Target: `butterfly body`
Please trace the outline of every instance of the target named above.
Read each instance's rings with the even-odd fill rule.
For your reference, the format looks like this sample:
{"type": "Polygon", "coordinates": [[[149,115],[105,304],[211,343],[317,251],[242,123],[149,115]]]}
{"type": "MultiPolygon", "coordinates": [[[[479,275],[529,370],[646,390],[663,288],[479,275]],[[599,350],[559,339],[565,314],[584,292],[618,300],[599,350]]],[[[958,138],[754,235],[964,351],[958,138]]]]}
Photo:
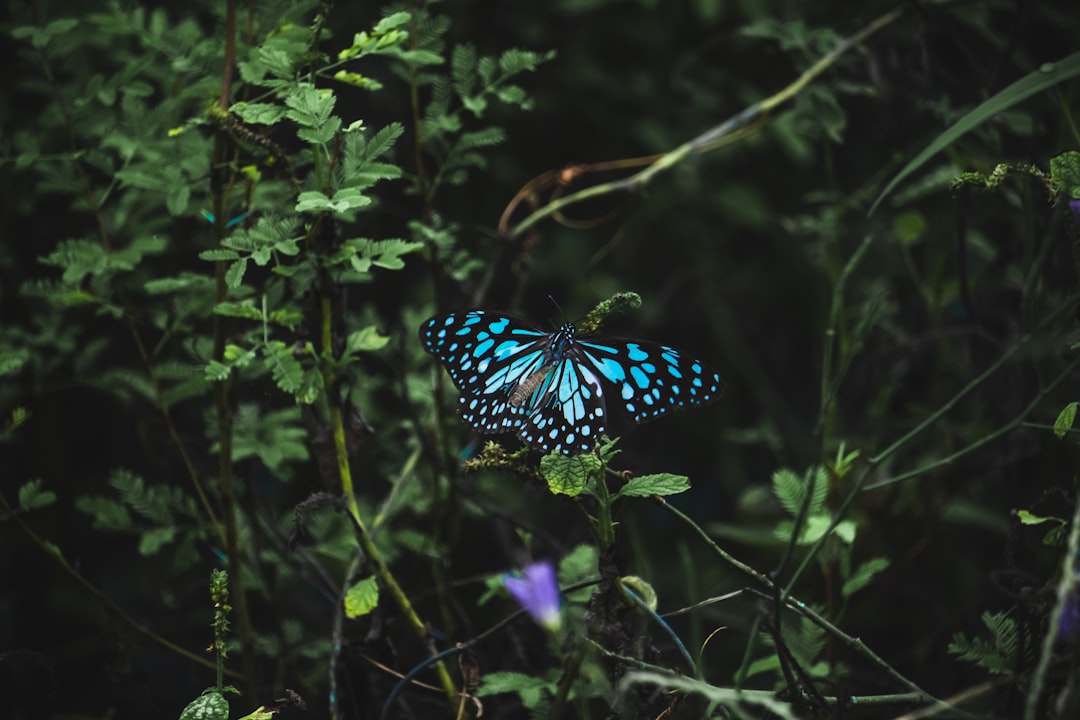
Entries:
{"type": "Polygon", "coordinates": [[[609,401],[623,408],[635,422],[644,422],[673,410],[703,404],[720,396],[724,386],[718,374],[672,348],[651,343],[617,339],[577,339],[574,325],[567,323],[554,333],[544,332],[508,315],[478,309],[434,317],[420,327],[420,338],[426,350],[442,362],[460,393],[461,418],[483,433],[515,432],[524,443],[550,453],[578,454],[592,449],[607,427],[609,401]]]}

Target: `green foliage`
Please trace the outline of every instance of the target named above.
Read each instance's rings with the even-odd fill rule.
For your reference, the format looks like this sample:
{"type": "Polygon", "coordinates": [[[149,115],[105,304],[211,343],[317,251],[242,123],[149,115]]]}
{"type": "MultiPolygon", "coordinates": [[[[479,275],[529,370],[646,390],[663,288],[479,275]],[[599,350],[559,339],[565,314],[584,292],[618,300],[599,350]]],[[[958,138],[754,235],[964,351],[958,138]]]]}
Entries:
{"type": "Polygon", "coordinates": [[[546,455],[541,459],[540,472],[547,480],[549,489],[553,493],[575,497],[586,491],[589,484],[604,467],[604,463],[598,456],[591,454],[568,456],[557,452],[546,455]]]}
{"type": "Polygon", "coordinates": [[[1079,403],[1075,402],[1071,402],[1063,408],[1054,422],[1054,433],[1060,438],[1064,437],[1072,428],[1074,424],[1079,403]]]}
{"type": "Polygon", "coordinates": [[[514,693],[518,695],[523,706],[528,709],[534,709],[545,699],[555,692],[555,683],[549,679],[513,672],[494,672],[485,674],[477,694],[481,697],[496,695],[502,693],[514,693]]]}
{"type": "Polygon", "coordinates": [[[1032,96],[1056,85],[1080,75],[1080,53],[1074,53],[1054,63],[1047,63],[1038,69],[1011,84],[983,102],[941,134],[892,178],[871,206],[869,212],[873,212],[882,200],[909,175],[917,170],[938,153],[954,144],[959,138],[988,120],[1032,96]]]}
{"type": "Polygon", "coordinates": [[[1018,649],[1017,644],[1018,640],[1016,622],[1004,612],[993,613],[985,611],[981,617],[983,624],[990,633],[990,638],[978,637],[970,640],[962,633],[956,633],[948,645],[948,651],[962,660],[975,663],[989,672],[1000,675],[1012,673],[1018,668],[1017,663],[1021,660],[1017,655],[1018,649]]]}
{"type": "Polygon", "coordinates": [[[383,7],[271,3],[241,9],[229,29],[224,3],[197,3],[187,11],[65,3],[9,8],[10,101],[0,108],[0,175],[7,203],[0,261],[1,542],[20,566],[51,563],[62,584],[8,583],[0,607],[54,609],[18,625],[16,646],[42,647],[67,694],[113,709],[138,704],[141,666],[115,655],[136,634],[150,667],[191,664],[158,685],[175,710],[199,691],[192,672],[213,683],[180,717],[229,717],[227,670],[261,719],[283,685],[339,717],[394,715],[383,703],[426,692],[399,678],[413,667],[445,691],[451,715],[471,712],[474,687],[492,716],[767,714],[783,717],[837,715],[836,695],[918,705],[941,687],[939,639],[965,625],[989,578],[1021,578],[1014,607],[982,615],[989,637],[953,636],[953,658],[1017,680],[999,688],[1011,705],[1067,702],[1052,670],[1074,660],[1073,643],[1038,646],[1049,612],[1032,598],[1075,570],[1075,317],[1080,163],[1069,102],[1080,74],[1076,55],[1039,65],[1077,35],[1072,17],[1054,7],[1003,27],[1007,9],[939,3],[857,27],[848,7],[820,5],[811,19],[754,3],[624,4],[582,0],[475,13],[451,3],[421,2],[383,7]],[[465,306],[501,308],[555,323],[595,307],[577,327],[650,338],[718,361],[730,396],[715,406],[650,424],[588,456],[538,458],[506,436],[474,456],[469,429],[453,416],[457,395],[416,343],[416,328],[434,313],[465,306]],[[502,623],[514,607],[499,578],[532,558],[557,558],[564,603],[558,634],[526,622],[502,623]],[[206,610],[188,601],[221,562],[231,571],[212,573],[213,659],[208,661],[206,610]],[[934,613],[911,610],[910,597],[934,597],[934,613]],[[373,659],[393,671],[353,672],[373,659]],[[631,587],[655,616],[626,599],[631,587]]]}
{"type": "Polygon", "coordinates": [[[57,499],[56,493],[42,489],[43,481],[39,478],[30,481],[21,486],[18,491],[18,503],[17,510],[21,512],[27,512],[47,507],[55,503],[57,499]]]}
{"type": "Polygon", "coordinates": [[[186,706],[179,716],[180,720],[229,720],[229,703],[222,693],[215,690],[208,690],[186,706]]]}
{"type": "Polygon", "coordinates": [[[1074,199],[1080,198],[1080,151],[1070,151],[1050,158],[1049,164],[1051,180],[1058,192],[1066,197],[1074,199]]]}
{"type": "Polygon", "coordinates": [[[685,476],[666,473],[647,475],[630,478],[624,486],[616,493],[614,497],[644,497],[673,495],[688,491],[690,487],[689,479],[685,476]]]}
{"type": "Polygon", "coordinates": [[[378,604],[379,593],[376,578],[368,577],[353,584],[346,592],[344,600],[346,617],[353,619],[370,613],[378,604]]]}

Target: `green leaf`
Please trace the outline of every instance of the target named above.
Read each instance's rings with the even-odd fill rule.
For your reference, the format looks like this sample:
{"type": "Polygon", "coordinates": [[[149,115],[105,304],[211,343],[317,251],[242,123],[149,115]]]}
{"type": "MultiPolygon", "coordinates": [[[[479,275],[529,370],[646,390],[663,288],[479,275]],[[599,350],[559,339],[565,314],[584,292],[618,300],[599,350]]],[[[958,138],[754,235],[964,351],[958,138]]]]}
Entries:
{"type": "Polygon", "coordinates": [[[374,79],[356,72],[347,71],[342,68],[334,73],[333,78],[338,81],[351,86],[372,91],[382,90],[383,84],[374,79]]]}
{"type": "Polygon", "coordinates": [[[1074,151],[1068,151],[1050,159],[1050,177],[1059,191],[1071,199],[1080,199],[1080,152],[1074,151]]]}
{"type": "Polygon", "coordinates": [[[229,109],[246,123],[251,124],[273,125],[281,121],[285,115],[285,108],[277,104],[237,102],[229,109]]]}
{"type": "Polygon", "coordinates": [[[220,362],[216,360],[210,360],[204,368],[204,376],[207,381],[212,382],[223,382],[228,378],[232,370],[231,366],[220,362]]]}
{"type": "Polygon", "coordinates": [[[392,149],[397,139],[401,137],[404,132],[404,126],[400,123],[394,122],[389,124],[377,132],[367,143],[365,150],[365,156],[368,158],[374,158],[379,157],[388,152],[392,149]]]}
{"type": "Polygon", "coordinates": [[[359,187],[344,187],[336,191],[330,202],[331,209],[338,213],[343,213],[353,209],[357,209],[370,205],[374,200],[370,197],[362,194],[359,187]]]}
{"type": "MultiPolygon", "coordinates": [[[[557,574],[561,586],[573,585],[596,577],[599,557],[599,552],[594,545],[582,544],[577,546],[559,561],[557,574]]],[[[566,595],[567,601],[577,601],[586,602],[591,595],[592,588],[581,588],[566,595]]]]}
{"type": "Polygon", "coordinates": [[[409,22],[411,14],[405,11],[399,11],[383,18],[377,23],[373,29],[373,35],[377,35],[384,34],[409,22]]]}
{"type": "Polygon", "coordinates": [[[974,662],[994,674],[1010,674],[1015,668],[1017,649],[1017,634],[1015,621],[1004,613],[983,612],[982,619],[984,625],[990,630],[992,641],[978,637],[970,641],[961,633],[955,634],[948,647],[949,652],[958,655],[959,659],[974,662]]]}
{"type": "MultiPolygon", "coordinates": [[[[225,274],[226,286],[231,289],[235,289],[240,287],[247,267],[247,258],[242,258],[230,264],[225,274]]],[[[258,316],[261,318],[261,311],[258,316]]]]}
{"type": "Polygon", "coordinates": [[[615,496],[638,497],[648,497],[656,495],[664,496],[681,493],[690,489],[690,484],[687,476],[664,473],[640,476],[631,478],[615,496]]]}
{"type": "Polygon", "coordinates": [[[144,557],[148,557],[156,555],[162,547],[172,542],[177,534],[178,528],[170,525],[161,527],[153,528],[143,533],[140,539],[138,550],[139,554],[144,557]]]}
{"type": "Polygon", "coordinates": [[[5,348],[0,351],[0,376],[11,375],[17,374],[30,360],[30,350],[5,348]]]}
{"type": "Polygon", "coordinates": [[[808,515],[816,514],[823,508],[828,491],[828,475],[822,467],[816,467],[808,470],[802,479],[789,469],[780,469],[774,472],[772,479],[773,490],[777,498],[786,511],[793,517],[797,517],[806,501],[806,495],[811,478],[814,482],[813,495],[809,500],[808,515]]]}
{"type": "Polygon", "coordinates": [[[173,293],[182,290],[190,289],[196,292],[207,292],[213,285],[213,277],[186,272],[176,277],[165,277],[147,281],[143,287],[148,294],[155,295],[161,295],[173,293]]]}
{"type": "Polygon", "coordinates": [[[114,500],[97,496],[82,496],[75,499],[75,506],[79,511],[91,516],[93,520],[93,527],[100,530],[119,531],[132,529],[132,522],[130,514],[125,506],[114,500]]]}
{"type": "Polygon", "coordinates": [[[345,613],[348,618],[353,619],[370,613],[378,604],[379,591],[376,579],[372,576],[358,582],[351,586],[346,593],[344,600],[345,613]]]}
{"type": "Polygon", "coordinates": [[[883,199],[901,182],[937,154],[957,141],[961,136],[1030,97],[1080,74],[1080,53],[1074,53],[1055,63],[1047,63],[1037,70],[1016,81],[983,102],[942,133],[905,166],[884,188],[867,212],[867,216],[871,216],[883,199]]]}
{"type": "Polygon", "coordinates": [[[229,720],[229,705],[227,700],[220,692],[216,691],[208,691],[188,704],[181,713],[179,720],[229,720]]]}
{"type": "Polygon", "coordinates": [[[752,662],[747,669],[746,677],[749,678],[763,673],[780,669],[780,661],[778,655],[773,654],[752,662]]]}
{"type": "Polygon", "coordinates": [[[56,501],[57,497],[53,491],[42,491],[43,480],[39,478],[26,483],[19,488],[18,493],[18,508],[22,511],[29,511],[46,507],[52,504],[56,501]]]}
{"type": "Polygon", "coordinates": [[[884,570],[889,566],[890,563],[887,557],[875,557],[861,564],[844,583],[842,587],[842,597],[849,597],[869,584],[875,575],[884,570]]]}
{"type": "Polygon", "coordinates": [[[357,331],[350,333],[347,339],[347,352],[351,353],[365,351],[373,351],[378,350],[386,346],[390,338],[386,336],[381,335],[374,326],[369,326],[357,331]]]}
{"type": "Polygon", "coordinates": [[[1016,515],[1023,525],[1035,525],[1051,522],[1063,524],[1066,522],[1061,518],[1051,516],[1047,517],[1037,516],[1027,510],[1019,510],[1016,515]]]}
{"type": "Polygon", "coordinates": [[[318,191],[306,191],[299,194],[295,208],[296,212],[316,212],[326,210],[330,208],[330,199],[324,194],[318,191]]]}
{"type": "Polygon", "coordinates": [[[248,304],[227,302],[222,302],[215,305],[213,311],[215,314],[228,317],[234,317],[262,321],[263,317],[261,310],[252,304],[248,304]]]}
{"type": "Polygon", "coordinates": [[[517,693],[523,706],[530,709],[536,707],[544,698],[553,694],[555,687],[553,683],[545,679],[515,672],[496,672],[483,675],[477,695],[481,697],[505,693],[517,693]]]}
{"type": "Polygon", "coordinates": [[[295,358],[292,347],[280,341],[272,341],[264,347],[264,359],[266,367],[271,370],[273,378],[281,390],[290,394],[295,394],[304,384],[304,370],[299,361],[295,358]]]}
{"type": "Polygon", "coordinates": [[[229,261],[239,259],[240,255],[233,250],[225,249],[211,249],[200,252],[198,256],[200,259],[208,261],[229,261]]]}
{"type": "Polygon", "coordinates": [[[1074,401],[1066,405],[1059,414],[1054,423],[1054,433],[1059,438],[1064,437],[1073,426],[1076,418],[1078,403],[1074,401]]]}
{"type": "Polygon", "coordinates": [[[547,482],[550,490],[553,494],[564,494],[574,497],[582,493],[585,489],[590,477],[602,470],[603,463],[596,455],[591,453],[574,456],[567,456],[559,452],[554,452],[543,457],[540,462],[540,472],[547,482]]]}

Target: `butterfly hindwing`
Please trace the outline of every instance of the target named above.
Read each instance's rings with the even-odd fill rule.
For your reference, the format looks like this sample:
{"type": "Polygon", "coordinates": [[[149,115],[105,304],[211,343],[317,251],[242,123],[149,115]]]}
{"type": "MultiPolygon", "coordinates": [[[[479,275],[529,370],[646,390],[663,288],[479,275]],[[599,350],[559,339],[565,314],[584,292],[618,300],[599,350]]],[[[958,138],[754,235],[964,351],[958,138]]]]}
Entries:
{"type": "Polygon", "coordinates": [[[522,441],[545,452],[577,454],[591,450],[607,427],[608,401],[621,405],[635,422],[644,422],[670,411],[702,404],[719,397],[724,387],[718,373],[707,369],[703,363],[669,347],[635,340],[577,340],[573,325],[567,324],[555,332],[546,333],[505,314],[475,310],[434,317],[419,328],[423,347],[443,364],[460,393],[461,417],[482,433],[515,432],[522,441]]]}
{"type": "Polygon", "coordinates": [[[579,454],[591,450],[606,428],[606,410],[602,385],[591,369],[577,361],[573,353],[569,354],[550,368],[526,401],[525,408],[526,412],[517,434],[522,441],[545,452],[560,451],[566,454],[579,454]]]}

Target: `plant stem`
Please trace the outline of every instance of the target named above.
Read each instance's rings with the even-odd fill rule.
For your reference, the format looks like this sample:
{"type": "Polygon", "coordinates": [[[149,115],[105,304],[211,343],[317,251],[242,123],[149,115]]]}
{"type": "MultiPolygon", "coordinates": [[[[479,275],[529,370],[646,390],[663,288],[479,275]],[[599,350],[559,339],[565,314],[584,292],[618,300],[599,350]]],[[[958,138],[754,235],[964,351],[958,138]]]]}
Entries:
{"type": "MultiPolygon", "coordinates": [[[[333,353],[331,305],[330,298],[323,296],[321,303],[322,316],[321,331],[322,357],[320,364],[342,490],[360,547],[379,582],[390,594],[419,640],[426,646],[430,640],[427,628],[414,609],[407,596],[381,557],[361,517],[352,480],[342,414],[337,394],[338,383],[334,366],[331,359],[333,353]]],[[[440,661],[434,665],[441,684],[453,707],[457,706],[458,692],[445,665],[440,661]]]]}

